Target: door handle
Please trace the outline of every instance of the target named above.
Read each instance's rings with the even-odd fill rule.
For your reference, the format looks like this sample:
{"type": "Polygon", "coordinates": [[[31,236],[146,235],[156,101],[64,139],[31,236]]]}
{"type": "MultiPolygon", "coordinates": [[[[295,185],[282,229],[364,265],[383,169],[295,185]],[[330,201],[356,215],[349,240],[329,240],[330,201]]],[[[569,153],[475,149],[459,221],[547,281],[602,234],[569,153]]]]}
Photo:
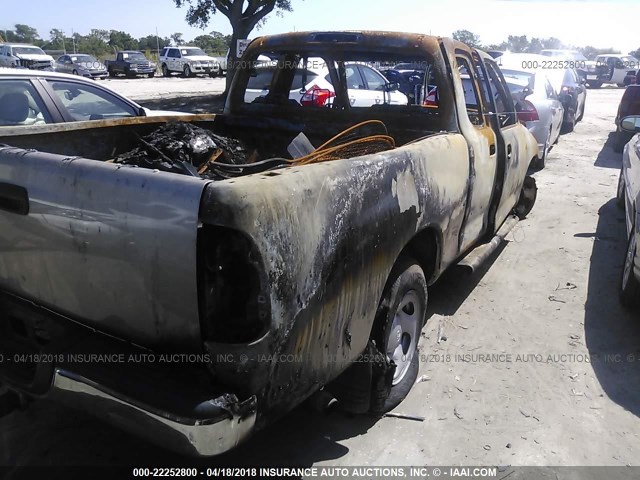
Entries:
{"type": "Polygon", "coordinates": [[[507,149],[507,158],[510,159],[511,159],[512,153],[512,145],[510,144],[508,144],[507,149]]]}
{"type": "Polygon", "coordinates": [[[489,151],[490,155],[494,155],[496,152],[496,148],[495,144],[491,144],[489,147],[489,151]]]}
{"type": "Polygon", "coordinates": [[[29,196],[26,188],[13,184],[0,182],[0,210],[2,210],[20,215],[28,215],[29,211],[29,196]]]}

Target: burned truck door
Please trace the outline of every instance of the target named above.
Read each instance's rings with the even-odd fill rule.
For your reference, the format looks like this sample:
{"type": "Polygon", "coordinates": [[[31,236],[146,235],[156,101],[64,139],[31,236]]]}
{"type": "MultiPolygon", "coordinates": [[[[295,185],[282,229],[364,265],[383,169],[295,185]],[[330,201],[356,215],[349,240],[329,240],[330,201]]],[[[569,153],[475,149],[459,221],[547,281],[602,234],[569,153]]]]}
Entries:
{"type": "Polygon", "coordinates": [[[476,76],[471,66],[472,62],[470,52],[466,50],[456,49],[456,65],[453,70],[456,101],[458,111],[463,113],[458,117],[459,127],[469,146],[469,160],[470,170],[465,218],[459,241],[460,252],[466,251],[483,236],[486,231],[489,207],[494,187],[496,171],[496,137],[494,131],[486,123],[478,87],[476,76]]]}
{"type": "Polygon", "coordinates": [[[521,184],[519,180],[528,168],[529,160],[524,151],[520,151],[519,146],[525,146],[525,138],[520,138],[523,132],[517,128],[517,119],[511,95],[507,92],[504,79],[496,65],[492,60],[486,59],[484,63],[488,76],[489,90],[492,96],[492,110],[495,114],[500,134],[504,140],[506,155],[502,178],[498,178],[496,182],[502,181],[500,199],[495,208],[490,209],[495,213],[495,226],[499,227],[512,210],[519,197],[521,184]]]}

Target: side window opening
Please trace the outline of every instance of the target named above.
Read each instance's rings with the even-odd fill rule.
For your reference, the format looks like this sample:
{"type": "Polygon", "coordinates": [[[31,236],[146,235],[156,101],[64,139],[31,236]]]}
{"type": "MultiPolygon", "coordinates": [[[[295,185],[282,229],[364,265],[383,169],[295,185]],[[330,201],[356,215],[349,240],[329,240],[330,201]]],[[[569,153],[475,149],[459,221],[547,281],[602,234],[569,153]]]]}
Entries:
{"type": "Polygon", "coordinates": [[[479,126],[484,125],[478,91],[477,88],[472,70],[470,66],[469,60],[465,57],[458,55],[456,57],[458,69],[462,82],[465,104],[468,117],[472,124],[479,126]]]}
{"type": "Polygon", "coordinates": [[[37,124],[51,123],[52,120],[41,99],[35,89],[28,80],[1,80],[0,83],[0,116],[0,126],[39,125],[37,124]]]}
{"type": "Polygon", "coordinates": [[[494,101],[500,127],[503,128],[517,123],[517,117],[513,107],[513,102],[511,98],[510,93],[505,90],[503,81],[498,70],[492,63],[487,61],[485,64],[489,78],[488,79],[490,93],[494,101]]]}

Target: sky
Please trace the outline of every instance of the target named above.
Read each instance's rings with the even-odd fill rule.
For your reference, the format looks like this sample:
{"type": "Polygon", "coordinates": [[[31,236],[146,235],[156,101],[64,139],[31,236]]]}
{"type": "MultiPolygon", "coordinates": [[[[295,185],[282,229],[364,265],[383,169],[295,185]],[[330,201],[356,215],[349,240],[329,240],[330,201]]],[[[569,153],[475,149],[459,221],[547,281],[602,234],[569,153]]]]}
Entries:
{"type": "MultiPolygon", "coordinates": [[[[459,0],[455,2],[439,0],[292,0],[294,12],[286,12],[281,16],[271,15],[262,29],[253,31],[252,36],[307,30],[383,30],[413,32],[449,36],[457,29],[466,29],[478,34],[483,44],[500,43],[511,34],[542,38],[557,37],[566,44],[577,46],[613,47],[625,53],[640,47],[637,24],[640,19],[640,2],[633,0],[592,1],[588,0],[459,0]]],[[[50,29],[59,28],[69,35],[72,31],[87,35],[92,28],[123,30],[137,38],[155,33],[157,27],[160,37],[169,37],[172,33],[181,32],[185,41],[212,31],[230,34],[231,28],[226,17],[219,13],[213,16],[209,25],[205,30],[190,27],[185,20],[186,9],[177,9],[173,0],[22,0],[0,0],[0,29],[12,29],[14,24],[21,23],[35,27],[43,38],[48,38],[50,29]]]]}

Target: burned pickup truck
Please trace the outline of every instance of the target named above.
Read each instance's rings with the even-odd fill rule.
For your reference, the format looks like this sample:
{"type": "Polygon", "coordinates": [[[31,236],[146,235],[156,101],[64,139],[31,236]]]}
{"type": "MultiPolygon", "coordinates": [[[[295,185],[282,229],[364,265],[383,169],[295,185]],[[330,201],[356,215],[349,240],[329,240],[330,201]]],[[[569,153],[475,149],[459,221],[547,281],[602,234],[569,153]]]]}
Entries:
{"type": "Polygon", "coordinates": [[[418,372],[417,344],[425,321],[429,287],[452,264],[476,267],[533,205],[536,185],[526,172],[538,151],[534,138],[517,120],[511,97],[498,67],[490,57],[453,40],[422,35],[378,32],[313,32],[261,37],[249,44],[233,80],[224,113],[211,119],[191,117],[177,124],[161,118],[141,118],[0,129],[0,190],[0,380],[15,404],[44,396],[86,410],[169,448],[204,455],[215,455],[231,448],[324,387],[349,411],[380,413],[395,407],[409,392],[418,372]],[[404,105],[388,101],[397,86],[365,73],[402,62],[417,66],[413,92],[404,105]],[[261,95],[247,94],[248,85],[267,71],[273,76],[260,87],[261,95]],[[366,107],[352,99],[366,89],[379,91],[366,107]]]}

